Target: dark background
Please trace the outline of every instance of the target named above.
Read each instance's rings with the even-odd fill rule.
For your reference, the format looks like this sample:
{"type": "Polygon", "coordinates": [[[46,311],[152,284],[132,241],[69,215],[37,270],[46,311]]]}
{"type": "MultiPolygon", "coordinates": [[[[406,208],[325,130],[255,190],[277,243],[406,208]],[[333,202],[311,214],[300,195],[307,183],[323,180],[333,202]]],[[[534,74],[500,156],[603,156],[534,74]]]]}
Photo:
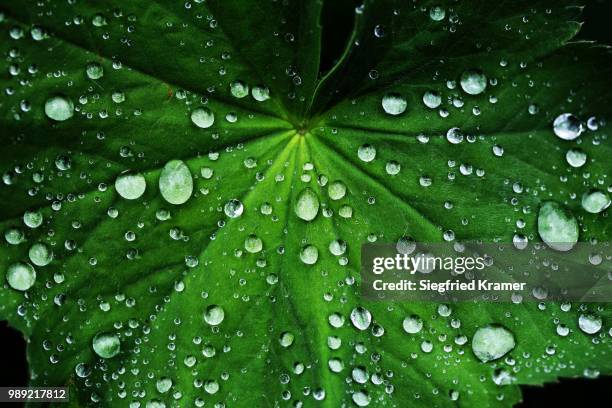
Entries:
{"type": "MultiPolygon", "coordinates": [[[[523,402],[515,407],[520,408],[538,408],[552,406],[557,408],[570,407],[576,407],[576,402],[580,400],[580,405],[599,405],[606,406],[606,401],[610,401],[612,382],[612,377],[603,377],[596,379],[562,379],[557,383],[548,384],[542,387],[537,386],[523,386],[523,402]]],[[[28,377],[25,347],[25,341],[20,333],[7,326],[6,322],[0,322],[0,343],[3,349],[0,371],[0,386],[27,386],[28,377]]],[[[585,0],[586,6],[583,13],[584,26],[576,38],[580,40],[595,40],[600,43],[612,45],[612,0],[585,0]]],[[[333,27],[333,32],[324,32],[324,38],[328,49],[333,49],[327,59],[323,57],[322,64],[331,66],[335,57],[341,54],[343,48],[350,29],[350,25],[342,26],[341,22],[351,16],[329,8],[323,23],[324,27],[333,27]],[[338,35],[340,31],[344,31],[346,36],[338,35]]]]}

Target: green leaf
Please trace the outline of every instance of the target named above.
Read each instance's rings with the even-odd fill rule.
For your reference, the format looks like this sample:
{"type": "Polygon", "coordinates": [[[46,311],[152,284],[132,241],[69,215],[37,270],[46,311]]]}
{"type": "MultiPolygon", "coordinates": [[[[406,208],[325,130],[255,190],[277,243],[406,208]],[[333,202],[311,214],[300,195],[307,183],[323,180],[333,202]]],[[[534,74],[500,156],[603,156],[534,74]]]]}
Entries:
{"type": "Polygon", "coordinates": [[[581,208],[582,194],[592,189],[610,192],[609,91],[612,66],[609,49],[594,44],[569,42],[579,29],[580,8],[571,1],[449,2],[438,22],[429,15],[437,4],[371,0],[354,10],[349,1],[327,9],[322,1],[115,1],[3,2],[0,17],[5,64],[0,101],[3,142],[2,231],[10,231],[1,248],[0,269],[7,273],[23,262],[45,263],[45,247],[54,253],[49,265],[35,267],[36,281],[26,292],[13,289],[10,278],[0,289],[0,315],[26,336],[32,385],[69,386],[74,406],[290,406],[353,406],[510,406],[520,400],[519,384],[542,384],[559,378],[611,374],[608,306],[572,303],[570,308],[553,303],[461,303],[451,305],[452,314],[439,313],[437,303],[367,302],[359,296],[360,245],[372,241],[394,243],[407,235],[419,242],[460,241],[511,242],[516,233],[538,242],[537,215],[542,201],[556,201],[578,217],[581,242],[607,241],[611,234],[607,210],[593,214],[581,208]],[[471,340],[478,329],[499,324],[511,332],[517,344],[501,359],[483,364],[472,352],[471,340]],[[554,135],[552,122],[565,111],[594,126],[572,142],[554,135]],[[321,27],[329,10],[351,17],[346,47],[338,56],[326,47],[326,34],[341,36],[347,22],[321,27]],[[593,335],[579,329],[578,316],[591,313],[603,320],[603,327],[593,335]],[[386,114],[381,101],[389,94],[407,103],[400,115],[386,114]],[[581,148],[589,158],[582,168],[571,167],[565,159],[569,148],[581,148]],[[466,93],[459,82],[468,72],[484,73],[487,88],[479,94],[477,76],[466,93]],[[402,328],[405,317],[417,314],[424,322],[423,330],[410,335],[402,328]],[[350,317],[353,312],[373,316],[367,330],[360,330],[350,317]],[[440,107],[430,108],[422,102],[426,91],[440,97],[440,107]],[[445,134],[456,126],[463,135],[462,143],[450,144],[445,134]],[[570,328],[567,337],[557,334],[559,324],[570,328]],[[192,174],[193,192],[183,166],[192,174]],[[44,217],[38,227],[33,213],[44,217]]]}

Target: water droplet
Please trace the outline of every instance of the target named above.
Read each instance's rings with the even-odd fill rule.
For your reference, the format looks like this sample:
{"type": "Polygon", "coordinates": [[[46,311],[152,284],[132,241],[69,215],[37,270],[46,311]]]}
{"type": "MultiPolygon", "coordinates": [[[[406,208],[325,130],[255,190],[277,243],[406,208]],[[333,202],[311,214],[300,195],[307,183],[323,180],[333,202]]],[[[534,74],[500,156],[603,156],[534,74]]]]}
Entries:
{"type": "Polygon", "coordinates": [[[245,239],[244,246],[245,250],[250,253],[256,253],[260,252],[263,248],[263,243],[261,239],[255,235],[251,234],[245,239]]]}
{"type": "Polygon", "coordinates": [[[376,156],[376,150],[373,145],[365,144],[358,148],[358,158],[364,162],[370,162],[374,160],[376,156]]]}
{"type": "Polygon", "coordinates": [[[580,314],[578,321],[579,328],[584,332],[588,334],[594,334],[600,331],[602,327],[602,319],[599,317],[592,314],[580,314]]]}
{"type": "Polygon", "coordinates": [[[252,96],[256,101],[261,102],[268,100],[270,97],[270,92],[268,88],[264,86],[258,85],[259,86],[254,86],[251,91],[252,96]]]}
{"type": "Polygon", "coordinates": [[[319,199],[312,189],[306,188],[299,193],[294,209],[295,212],[298,217],[303,220],[308,221],[315,219],[318,213],[320,204],[319,203],[319,199]]]}
{"type": "Polygon", "coordinates": [[[483,92],[487,85],[487,79],[483,72],[477,69],[470,69],[463,72],[460,79],[460,84],[462,89],[467,93],[471,95],[477,95],[483,92]]]}
{"type": "Polygon", "coordinates": [[[202,128],[208,128],[212,126],[214,122],[215,118],[214,117],[214,113],[208,108],[204,107],[200,107],[192,111],[191,116],[192,121],[197,127],[202,128]]]}
{"type": "Polygon", "coordinates": [[[363,331],[367,329],[370,325],[372,320],[372,316],[370,312],[366,309],[360,306],[353,309],[350,315],[351,321],[356,328],[363,331]]]}
{"type": "Polygon", "coordinates": [[[584,131],[584,127],[581,121],[577,117],[570,113],[565,113],[560,115],[554,120],[553,125],[553,130],[556,135],[560,138],[564,140],[573,140],[577,138],[584,131]]]}
{"type": "Polygon", "coordinates": [[[432,6],[429,11],[429,14],[430,18],[434,21],[440,21],[444,19],[446,14],[444,8],[440,6],[432,6]]]}
{"type": "Polygon", "coordinates": [[[5,239],[9,244],[13,245],[17,245],[25,241],[25,235],[23,231],[17,228],[11,228],[7,230],[6,230],[4,234],[5,239]]]}
{"type": "Polygon", "coordinates": [[[115,182],[115,188],[118,194],[122,197],[129,200],[134,200],[140,198],[144,194],[146,187],[146,181],[144,177],[141,173],[136,173],[126,172],[118,176],[115,182]]]}
{"type": "Polygon", "coordinates": [[[387,93],[382,99],[382,106],[384,110],[387,114],[394,115],[400,115],[405,111],[407,107],[407,103],[406,99],[397,93],[387,93]]]}
{"type": "Polygon", "coordinates": [[[32,265],[25,263],[20,262],[18,263],[14,263],[9,266],[6,273],[6,279],[8,283],[13,289],[21,291],[26,291],[31,288],[34,284],[36,280],[36,273],[32,265]]]}
{"type": "Polygon", "coordinates": [[[432,91],[426,91],[423,95],[422,99],[425,105],[429,108],[433,109],[438,108],[441,104],[442,100],[441,96],[438,92],[432,91]]]}
{"type": "Polygon", "coordinates": [[[225,315],[223,308],[217,305],[211,305],[206,308],[204,315],[204,321],[208,324],[212,326],[216,326],[222,323],[224,319],[225,315]]]}
{"type": "Polygon", "coordinates": [[[67,97],[58,95],[50,98],[46,101],[44,109],[47,116],[51,119],[57,121],[64,121],[70,118],[74,115],[74,105],[72,101],[67,97]]]}
{"type": "Polygon", "coordinates": [[[385,36],[386,34],[385,27],[381,25],[376,25],[374,28],[374,34],[377,38],[381,38],[385,36]]]}
{"type": "Polygon", "coordinates": [[[559,251],[569,251],[575,245],[578,240],[579,231],[578,224],[576,220],[569,210],[557,203],[552,201],[546,201],[541,205],[538,216],[538,232],[543,241],[550,247],[559,251]]]}
{"type": "Polygon", "coordinates": [[[423,326],[423,321],[418,315],[412,315],[405,318],[402,323],[403,328],[406,333],[410,334],[414,334],[418,333],[422,330],[423,326]]]}
{"type": "Polygon", "coordinates": [[[359,407],[365,407],[369,405],[371,400],[370,396],[364,391],[360,391],[353,393],[352,398],[353,402],[359,407]]]}
{"type": "Polygon", "coordinates": [[[29,252],[29,257],[32,263],[37,266],[46,266],[51,262],[53,258],[53,254],[49,248],[45,244],[41,243],[36,243],[30,247],[29,252]]]}
{"type": "Polygon", "coordinates": [[[458,144],[462,142],[464,138],[464,136],[459,127],[454,127],[452,128],[451,128],[447,131],[446,136],[447,140],[452,144],[458,144]]]}
{"type": "Polygon", "coordinates": [[[244,207],[242,203],[237,199],[231,199],[225,204],[224,208],[224,212],[228,217],[232,218],[236,218],[241,216],[244,210],[244,207]]]}
{"type": "Polygon", "coordinates": [[[86,69],[86,74],[89,79],[95,80],[99,79],[103,77],[104,73],[103,67],[99,63],[93,62],[91,62],[87,64],[86,69]]]}
{"type": "Polygon", "coordinates": [[[398,175],[401,169],[401,165],[396,161],[390,161],[386,164],[385,169],[385,171],[390,175],[398,175]]]}
{"type": "Polygon", "coordinates": [[[114,334],[106,333],[100,333],[95,336],[92,343],[93,349],[97,355],[101,357],[106,359],[111,358],[117,355],[120,351],[120,340],[118,336],[114,334]]]}
{"type": "Polygon", "coordinates": [[[169,391],[173,384],[173,382],[170,378],[164,377],[161,378],[156,381],[156,385],[157,391],[163,394],[169,391]]]}
{"type": "Polygon", "coordinates": [[[587,212],[595,214],[599,213],[605,210],[609,207],[611,202],[610,198],[608,194],[602,191],[598,190],[594,190],[584,194],[581,202],[582,206],[587,212]]]}
{"type": "Polygon", "coordinates": [[[293,344],[295,337],[291,332],[282,332],[279,338],[279,342],[282,347],[287,348],[291,346],[293,344]]]}
{"type": "Polygon", "coordinates": [[[301,250],[299,256],[301,261],[305,264],[311,265],[316,263],[318,259],[318,250],[315,246],[311,245],[305,245],[301,250]]]}
{"type": "Polygon", "coordinates": [[[472,341],[472,349],[476,357],[483,362],[486,362],[498,359],[505,355],[515,347],[515,342],[514,335],[507,329],[505,327],[493,325],[488,325],[478,329],[474,335],[472,341]]]}
{"type": "Polygon", "coordinates": [[[566,154],[566,162],[573,167],[577,168],[583,166],[587,160],[587,155],[583,150],[576,148],[572,149],[569,149],[566,154]]]}
{"type": "Polygon", "coordinates": [[[242,98],[246,97],[249,93],[249,86],[245,83],[242,81],[238,80],[233,82],[230,85],[230,91],[232,95],[233,96],[237,98],[242,98]]]}
{"type": "Polygon", "coordinates": [[[24,224],[30,228],[37,228],[42,224],[43,220],[43,216],[41,212],[39,211],[26,211],[23,216],[23,218],[24,224]]]}
{"type": "Polygon", "coordinates": [[[172,160],[167,162],[161,172],[159,180],[159,187],[161,194],[166,201],[172,204],[178,205],[187,202],[191,196],[193,191],[193,179],[190,171],[186,164],[181,160],[172,160]]]}
{"type": "Polygon", "coordinates": [[[328,194],[331,200],[339,200],[343,198],[345,196],[346,192],[346,185],[341,181],[334,181],[329,184],[328,189],[328,194]]]}

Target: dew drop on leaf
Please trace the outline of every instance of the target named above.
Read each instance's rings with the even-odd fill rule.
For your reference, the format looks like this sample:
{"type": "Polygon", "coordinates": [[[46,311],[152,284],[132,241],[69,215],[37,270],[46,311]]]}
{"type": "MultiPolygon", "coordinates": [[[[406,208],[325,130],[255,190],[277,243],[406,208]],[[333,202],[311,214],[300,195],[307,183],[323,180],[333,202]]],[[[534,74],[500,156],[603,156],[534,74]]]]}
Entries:
{"type": "Polygon", "coordinates": [[[191,120],[197,127],[202,128],[208,128],[212,126],[215,120],[214,113],[208,108],[204,107],[200,107],[193,110],[191,114],[191,120]]]}
{"type": "Polygon", "coordinates": [[[607,193],[599,190],[593,190],[583,195],[581,202],[583,209],[590,213],[596,214],[601,212],[605,210],[609,207],[611,202],[610,197],[607,193]]]}
{"type": "Polygon", "coordinates": [[[577,117],[570,113],[563,113],[556,118],[553,123],[553,130],[556,135],[561,139],[566,140],[573,140],[577,138],[584,131],[584,127],[581,121],[577,117]]]}
{"type": "Polygon", "coordinates": [[[579,233],[578,222],[570,211],[557,202],[547,201],[541,205],[538,215],[538,232],[543,241],[550,247],[559,251],[569,251],[575,245],[578,240],[579,233]]]}
{"type": "Polygon", "coordinates": [[[31,288],[34,284],[36,280],[36,274],[35,270],[31,264],[19,262],[17,263],[9,264],[6,274],[6,279],[10,287],[16,290],[22,291],[26,291],[31,288]]]}
{"type": "Polygon", "coordinates": [[[305,264],[311,265],[316,263],[319,255],[318,250],[315,246],[311,245],[305,245],[301,250],[299,256],[301,261],[305,264]]]}
{"type": "Polygon", "coordinates": [[[243,81],[237,80],[230,84],[230,91],[232,95],[236,98],[242,98],[246,97],[249,93],[249,86],[245,83],[243,81]]]}
{"type": "Polygon", "coordinates": [[[175,205],[183,204],[189,200],[193,192],[193,179],[190,171],[186,164],[181,160],[170,160],[162,169],[159,180],[159,187],[162,197],[168,202],[175,205]]]}
{"type": "Polygon", "coordinates": [[[483,92],[487,85],[487,78],[481,70],[475,69],[470,69],[463,72],[460,79],[460,85],[463,91],[471,95],[477,95],[483,92]]]}
{"type": "Polygon", "coordinates": [[[432,91],[426,91],[423,95],[422,99],[424,104],[430,109],[434,109],[438,108],[441,104],[442,100],[441,96],[438,92],[432,91]]]}
{"type": "Polygon", "coordinates": [[[224,319],[225,315],[224,309],[220,306],[216,305],[211,305],[206,308],[204,315],[204,321],[208,324],[212,326],[216,326],[222,323],[224,319]]]}
{"type": "Polygon", "coordinates": [[[445,10],[443,7],[439,6],[432,6],[429,11],[429,15],[432,21],[440,21],[444,19],[446,14],[445,10]]]}
{"type": "Polygon", "coordinates": [[[331,200],[339,200],[343,198],[345,196],[346,192],[346,185],[341,181],[334,181],[329,184],[328,189],[328,194],[331,200]]]}
{"type": "Polygon", "coordinates": [[[118,194],[122,197],[129,200],[134,200],[140,198],[144,194],[146,187],[146,181],[144,177],[141,173],[136,173],[126,172],[119,175],[115,181],[115,188],[118,194]]]}
{"type": "Polygon", "coordinates": [[[48,246],[42,243],[36,243],[31,246],[28,253],[30,260],[34,265],[39,266],[45,266],[49,264],[53,259],[53,255],[51,251],[48,246]]]}
{"type": "Polygon", "coordinates": [[[41,212],[37,211],[26,211],[23,216],[23,220],[24,224],[30,228],[37,228],[42,224],[43,220],[43,216],[41,212]]]}
{"type": "Polygon", "coordinates": [[[265,86],[259,85],[252,87],[251,94],[253,98],[253,99],[259,102],[267,101],[270,97],[270,93],[269,89],[265,86]]]}
{"type": "Polygon", "coordinates": [[[245,250],[250,253],[256,253],[260,252],[263,248],[263,243],[261,239],[255,235],[251,234],[245,239],[244,246],[245,250]]]}
{"type": "Polygon", "coordinates": [[[384,95],[382,99],[382,105],[383,109],[387,114],[394,115],[400,115],[406,110],[407,106],[407,100],[398,93],[389,93],[384,95]]]}
{"type": "Polygon", "coordinates": [[[91,62],[87,64],[86,69],[86,73],[88,78],[94,80],[95,80],[99,79],[103,77],[104,73],[103,66],[98,63],[95,62],[91,62]]]}
{"type": "Polygon", "coordinates": [[[74,104],[68,97],[60,95],[52,97],[46,101],[44,109],[46,115],[51,119],[57,121],[64,121],[71,118],[74,114],[74,104]]]}
{"type": "Polygon", "coordinates": [[[120,341],[119,337],[115,334],[105,333],[98,333],[94,338],[92,344],[94,352],[99,356],[106,359],[111,358],[117,355],[120,351],[120,341]]]}
{"type": "Polygon", "coordinates": [[[296,203],[294,207],[295,214],[301,219],[307,221],[311,221],[316,218],[318,213],[320,204],[319,199],[315,192],[311,188],[306,188],[299,193],[296,203]]]}
{"type": "Polygon", "coordinates": [[[367,330],[370,325],[372,320],[372,316],[369,310],[368,310],[360,306],[353,309],[350,315],[350,319],[353,324],[357,329],[362,331],[367,330]]]}
{"type": "Polygon", "coordinates": [[[587,159],[587,155],[583,150],[576,148],[572,149],[569,149],[566,154],[566,160],[569,165],[573,167],[578,168],[582,166],[586,163],[587,159]]]}
{"type": "Polygon", "coordinates": [[[244,207],[242,203],[237,199],[231,199],[225,204],[224,208],[224,212],[228,217],[232,218],[236,218],[241,216],[244,210],[244,207]]]}
{"type": "Polygon", "coordinates": [[[418,333],[422,330],[423,326],[423,320],[419,316],[415,315],[405,317],[402,323],[402,326],[405,332],[409,334],[414,334],[418,333]]]}
{"type": "Polygon", "coordinates": [[[579,328],[584,332],[588,334],[594,334],[600,331],[602,327],[602,319],[596,315],[590,314],[580,314],[578,321],[579,328]]]}
{"type": "Polygon", "coordinates": [[[358,148],[358,158],[364,162],[370,162],[374,160],[376,156],[376,150],[373,145],[368,144],[364,144],[358,148]]]}
{"type": "Polygon", "coordinates": [[[514,334],[504,327],[495,325],[488,325],[478,329],[475,333],[472,339],[472,349],[476,357],[483,362],[486,362],[498,359],[505,355],[515,347],[515,343],[514,334]]]}

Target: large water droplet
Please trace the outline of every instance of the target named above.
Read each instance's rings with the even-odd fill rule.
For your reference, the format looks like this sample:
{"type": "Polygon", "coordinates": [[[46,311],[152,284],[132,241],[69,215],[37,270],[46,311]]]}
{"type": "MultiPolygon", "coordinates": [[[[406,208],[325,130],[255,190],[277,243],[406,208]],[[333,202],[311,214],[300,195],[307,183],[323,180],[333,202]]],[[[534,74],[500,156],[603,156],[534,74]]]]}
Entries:
{"type": "Polygon", "coordinates": [[[315,246],[311,245],[305,245],[301,250],[299,256],[301,261],[306,264],[311,265],[316,263],[318,259],[318,250],[315,246]]]}
{"type": "Polygon", "coordinates": [[[74,113],[74,105],[72,101],[67,97],[58,95],[50,98],[46,101],[44,109],[47,116],[51,119],[57,121],[64,121],[72,117],[74,113]]]}
{"type": "Polygon", "coordinates": [[[486,362],[498,359],[505,355],[515,347],[515,342],[514,335],[507,329],[501,326],[488,325],[478,329],[474,335],[472,341],[472,349],[477,358],[483,362],[486,362]]]}
{"type": "Polygon", "coordinates": [[[569,149],[566,154],[566,161],[573,167],[577,168],[583,166],[587,160],[587,156],[585,152],[580,149],[576,148],[574,149],[569,149]]]}
{"type": "Polygon", "coordinates": [[[6,273],[6,279],[9,285],[14,289],[21,291],[26,291],[31,288],[34,284],[36,280],[36,273],[34,269],[31,264],[25,263],[20,262],[18,263],[14,263],[9,266],[6,273]]]}
{"type": "Polygon", "coordinates": [[[95,80],[99,79],[103,77],[104,73],[103,66],[98,63],[95,62],[91,62],[87,64],[86,69],[86,73],[88,78],[94,80],[95,80]]]}
{"type": "Polygon", "coordinates": [[[446,14],[444,8],[440,6],[432,6],[429,11],[429,15],[432,21],[440,21],[444,19],[446,14]]]}
{"type": "Polygon", "coordinates": [[[578,224],[576,220],[569,210],[557,203],[552,201],[546,201],[541,205],[538,216],[538,232],[543,241],[550,247],[559,251],[569,251],[575,245],[578,240],[579,232],[578,224]]]}
{"type": "Polygon", "coordinates": [[[406,99],[397,93],[389,93],[382,97],[382,106],[384,110],[387,114],[394,115],[400,115],[405,111],[407,107],[407,103],[406,99]]]}
{"type": "Polygon", "coordinates": [[[583,208],[588,212],[594,214],[599,213],[605,210],[609,207],[611,202],[610,197],[607,193],[599,190],[593,190],[583,195],[581,203],[583,208]]]}
{"type": "Polygon", "coordinates": [[[581,314],[578,321],[579,327],[582,331],[588,334],[594,334],[600,331],[602,327],[602,319],[596,315],[590,314],[581,314]]]}
{"type": "Polygon", "coordinates": [[[204,321],[211,326],[215,326],[221,324],[224,319],[225,315],[224,310],[221,306],[215,305],[211,305],[206,308],[204,315],[204,321]]]}
{"type": "Polygon", "coordinates": [[[170,378],[164,377],[161,378],[156,381],[156,385],[157,391],[163,394],[169,391],[173,384],[173,382],[170,378]]]}
{"type": "Polygon", "coordinates": [[[29,250],[29,257],[32,263],[37,266],[46,266],[51,262],[53,258],[53,254],[49,248],[45,244],[39,243],[35,243],[29,250]]]}
{"type": "Polygon", "coordinates": [[[111,358],[117,355],[120,351],[120,340],[118,336],[114,334],[106,333],[100,333],[95,336],[92,343],[93,349],[97,355],[101,357],[106,359],[111,358]]]}
{"type": "Polygon", "coordinates": [[[577,117],[570,113],[563,113],[556,118],[553,123],[553,130],[556,135],[560,138],[564,140],[573,140],[577,138],[584,131],[584,127],[581,121],[577,117]]]}
{"type": "Polygon", "coordinates": [[[191,116],[192,121],[197,127],[202,128],[208,128],[212,126],[214,122],[215,118],[214,117],[214,113],[208,108],[204,107],[200,107],[192,111],[191,116]]]}
{"type": "Polygon", "coordinates": [[[299,193],[294,209],[297,216],[301,219],[306,221],[310,221],[314,219],[317,215],[319,210],[319,199],[312,189],[306,188],[299,193]]]}
{"type": "Polygon", "coordinates": [[[260,252],[263,248],[263,243],[261,239],[255,235],[251,234],[245,239],[244,246],[245,250],[250,253],[256,253],[260,252]]]}
{"type": "Polygon", "coordinates": [[[425,105],[429,108],[434,109],[440,106],[441,105],[442,99],[439,93],[434,91],[426,91],[423,96],[422,99],[425,105]]]}
{"type": "Polygon", "coordinates": [[[122,174],[118,176],[115,182],[115,188],[118,194],[122,197],[126,199],[131,200],[137,199],[143,195],[145,191],[146,187],[146,181],[143,175],[139,173],[134,173],[128,172],[122,174]]]}
{"type": "Polygon", "coordinates": [[[270,97],[270,93],[269,89],[265,86],[259,85],[252,87],[251,94],[252,96],[256,101],[261,102],[268,100],[270,97]]]}
{"type": "Polygon", "coordinates": [[[346,192],[346,185],[341,181],[334,181],[329,184],[328,189],[328,194],[331,200],[339,200],[343,198],[345,196],[346,192]]]}
{"type": "Polygon", "coordinates": [[[165,200],[172,204],[178,205],[186,202],[191,197],[193,190],[193,179],[190,171],[186,164],[180,160],[171,160],[163,167],[159,180],[159,187],[161,194],[165,200]]]}
{"type": "Polygon", "coordinates": [[[350,315],[351,321],[356,328],[363,331],[367,329],[370,325],[372,320],[372,316],[370,312],[366,309],[360,306],[353,309],[350,315]]]}
{"type": "Polygon", "coordinates": [[[358,155],[359,159],[365,162],[370,162],[374,160],[376,156],[376,150],[373,145],[368,144],[364,144],[358,148],[358,155]]]}
{"type": "Polygon", "coordinates": [[[423,326],[423,321],[418,315],[412,315],[405,318],[402,323],[403,328],[406,333],[411,334],[415,334],[421,331],[423,326]]]}
{"type": "Polygon", "coordinates": [[[245,83],[242,81],[238,80],[233,82],[230,85],[230,91],[232,95],[233,96],[237,98],[242,98],[246,97],[249,93],[249,86],[245,83]]]}
{"type": "Polygon", "coordinates": [[[244,207],[242,203],[237,199],[231,199],[225,204],[224,208],[224,212],[228,217],[232,218],[236,218],[241,216],[244,210],[244,207]]]}
{"type": "Polygon", "coordinates": [[[483,92],[487,85],[487,79],[483,72],[477,69],[470,69],[463,72],[460,79],[460,84],[462,89],[467,93],[471,95],[477,95],[483,92]]]}

